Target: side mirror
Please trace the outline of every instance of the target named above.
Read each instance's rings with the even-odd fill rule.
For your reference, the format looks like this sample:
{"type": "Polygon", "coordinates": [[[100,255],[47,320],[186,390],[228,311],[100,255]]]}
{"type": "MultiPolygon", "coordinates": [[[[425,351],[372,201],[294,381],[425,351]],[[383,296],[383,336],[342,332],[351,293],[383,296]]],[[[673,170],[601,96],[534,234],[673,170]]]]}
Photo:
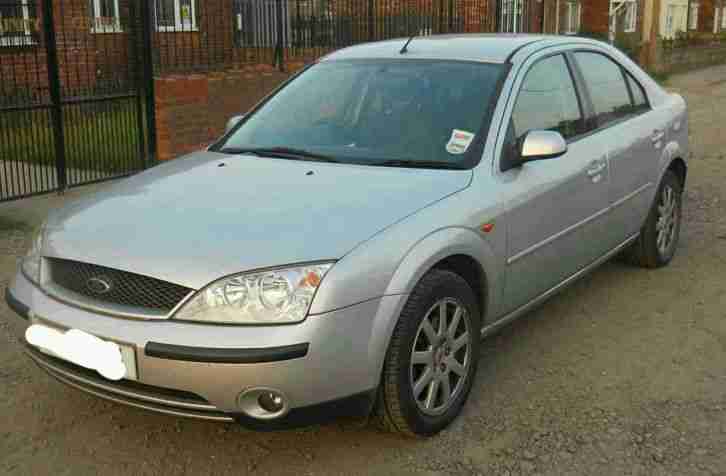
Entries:
{"type": "Polygon", "coordinates": [[[241,121],[242,121],[245,116],[243,115],[237,115],[232,117],[227,121],[227,122],[225,130],[225,133],[229,132],[232,129],[241,121]]]}
{"type": "Polygon", "coordinates": [[[556,158],[562,156],[567,152],[568,148],[566,141],[559,132],[546,130],[534,130],[527,133],[521,145],[520,160],[522,163],[530,161],[543,160],[556,158]]]}

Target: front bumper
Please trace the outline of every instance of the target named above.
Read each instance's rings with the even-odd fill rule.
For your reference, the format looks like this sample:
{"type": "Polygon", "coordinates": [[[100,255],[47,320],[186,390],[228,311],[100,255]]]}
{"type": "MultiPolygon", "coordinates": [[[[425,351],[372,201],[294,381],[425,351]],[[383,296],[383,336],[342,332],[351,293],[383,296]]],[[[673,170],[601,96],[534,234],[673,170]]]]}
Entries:
{"type": "Polygon", "coordinates": [[[72,307],[51,298],[19,274],[6,293],[6,300],[19,317],[10,317],[16,333],[21,338],[31,322],[46,322],[56,327],[80,329],[104,339],[132,346],[135,352],[138,381],[110,381],[91,371],[44,354],[26,344],[26,352],[39,366],[64,383],[106,399],[167,414],[223,421],[237,420],[249,426],[261,429],[311,423],[319,417],[362,412],[370,410],[378,383],[390,331],[404,301],[404,296],[387,296],[328,313],[309,317],[301,324],[278,326],[240,326],[208,325],[170,321],[146,321],[116,318],[72,307]],[[242,414],[236,398],[242,391],[258,387],[275,389],[287,397],[290,411],[278,420],[257,420],[242,414]]]}

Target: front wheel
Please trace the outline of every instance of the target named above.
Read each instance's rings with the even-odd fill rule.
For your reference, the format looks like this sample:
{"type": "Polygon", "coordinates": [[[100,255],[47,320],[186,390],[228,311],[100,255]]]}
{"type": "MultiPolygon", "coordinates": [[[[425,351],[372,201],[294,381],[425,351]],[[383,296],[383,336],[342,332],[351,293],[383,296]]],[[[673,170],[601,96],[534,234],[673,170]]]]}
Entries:
{"type": "Polygon", "coordinates": [[[665,173],[646,221],[637,240],[627,252],[627,258],[632,263],[647,268],[656,268],[668,265],[675,254],[679,239],[682,216],[682,187],[680,179],[670,170],[665,173]]]}
{"type": "Polygon", "coordinates": [[[435,434],[450,424],[458,415],[470,392],[477,368],[480,336],[480,317],[473,291],[463,278],[452,272],[434,269],[424,276],[411,294],[402,312],[392,337],[385,361],[376,410],[377,417],[385,429],[411,436],[427,436],[435,434]]]}

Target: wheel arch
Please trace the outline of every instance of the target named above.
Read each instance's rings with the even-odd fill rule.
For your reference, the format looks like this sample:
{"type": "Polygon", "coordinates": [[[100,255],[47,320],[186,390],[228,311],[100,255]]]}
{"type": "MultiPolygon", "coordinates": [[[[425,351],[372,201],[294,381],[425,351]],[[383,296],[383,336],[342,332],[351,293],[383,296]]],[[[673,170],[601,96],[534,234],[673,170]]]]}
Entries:
{"type": "Polygon", "coordinates": [[[484,237],[470,229],[462,227],[452,227],[436,231],[419,241],[406,255],[399,264],[390,281],[385,294],[409,294],[425,274],[433,269],[446,269],[459,275],[469,283],[477,299],[483,322],[496,306],[497,290],[500,282],[496,257],[491,245],[484,237]]]}
{"type": "Polygon", "coordinates": [[[682,189],[685,188],[686,181],[688,168],[686,162],[680,157],[675,157],[669,164],[666,169],[674,172],[679,179],[682,189]]]}

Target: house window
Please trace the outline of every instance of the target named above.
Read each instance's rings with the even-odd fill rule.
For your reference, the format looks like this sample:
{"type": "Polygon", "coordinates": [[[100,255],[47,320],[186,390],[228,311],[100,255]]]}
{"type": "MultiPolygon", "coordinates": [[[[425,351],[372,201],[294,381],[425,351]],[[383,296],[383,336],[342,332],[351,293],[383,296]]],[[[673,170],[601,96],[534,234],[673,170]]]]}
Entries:
{"type": "Polygon", "coordinates": [[[179,31],[197,31],[196,10],[196,0],[155,0],[155,6],[156,26],[158,31],[166,31],[170,32],[179,31]]]}
{"type": "Polygon", "coordinates": [[[92,33],[114,33],[121,32],[121,29],[119,13],[118,0],[89,0],[89,10],[92,14],[93,22],[91,28],[92,33]]]}
{"type": "Polygon", "coordinates": [[[665,27],[665,38],[671,39],[674,35],[674,26],[676,7],[673,5],[668,5],[667,9],[665,27]]]}
{"type": "Polygon", "coordinates": [[[726,30],[726,6],[723,6],[721,9],[721,23],[720,21],[721,28],[722,30],[726,30]]]}
{"type": "Polygon", "coordinates": [[[579,1],[568,1],[566,5],[566,14],[565,29],[564,33],[569,34],[575,34],[579,33],[580,28],[581,12],[581,5],[579,1]]]}
{"type": "Polygon", "coordinates": [[[628,32],[628,33],[636,31],[637,17],[637,2],[630,2],[625,5],[624,32],[628,32]]]}
{"type": "Polygon", "coordinates": [[[693,2],[690,6],[690,11],[689,24],[688,26],[690,30],[694,30],[698,28],[698,23],[699,3],[693,2]]]}
{"type": "Polygon", "coordinates": [[[714,11],[713,32],[714,34],[718,33],[718,24],[720,16],[719,17],[720,12],[720,8],[715,6],[714,11]]]}
{"type": "Polygon", "coordinates": [[[11,2],[0,2],[0,46],[22,46],[31,45],[35,43],[32,35],[35,29],[34,27],[35,21],[31,15],[31,10],[27,0],[11,0],[11,2]]]}
{"type": "Polygon", "coordinates": [[[524,27],[523,6],[523,0],[503,0],[500,5],[500,24],[499,31],[507,33],[517,33],[523,31],[524,27]]]}

